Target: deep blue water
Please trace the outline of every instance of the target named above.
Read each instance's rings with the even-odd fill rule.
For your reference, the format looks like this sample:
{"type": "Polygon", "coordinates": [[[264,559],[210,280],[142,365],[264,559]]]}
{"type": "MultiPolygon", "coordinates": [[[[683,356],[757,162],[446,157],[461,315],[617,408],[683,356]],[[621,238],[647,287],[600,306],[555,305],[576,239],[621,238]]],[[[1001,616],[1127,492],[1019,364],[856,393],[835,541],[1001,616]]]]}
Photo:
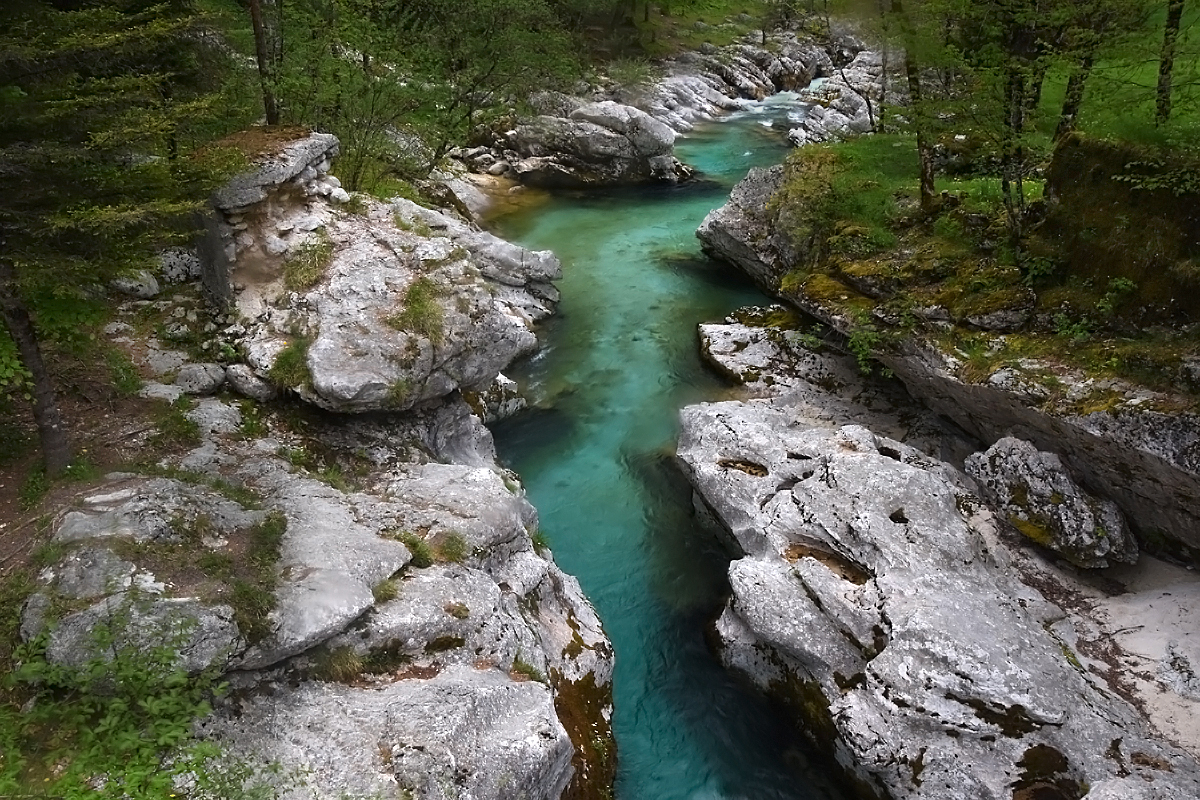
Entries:
{"type": "Polygon", "coordinates": [[[500,234],[528,247],[553,250],[564,263],[560,312],[543,326],[544,351],[512,372],[536,408],[494,427],[500,459],[520,474],[559,564],[576,576],[597,608],[616,649],[614,729],[619,753],[617,800],[836,798],[784,716],[719,666],[704,639],[729,589],[724,574],[730,557],[711,534],[697,528],[691,509],[690,489],[671,463],[680,406],[719,397],[729,389],[702,365],[697,352],[696,323],[719,319],[739,306],[768,300],[733,270],[704,258],[693,232],[708,211],[724,203],[732,186],[751,168],[779,162],[787,152],[781,138],[790,103],[784,95],[711,125],[677,142],[678,157],[704,171],[706,180],[683,186],[555,196],[548,204],[501,218],[493,224],[500,234]]]}

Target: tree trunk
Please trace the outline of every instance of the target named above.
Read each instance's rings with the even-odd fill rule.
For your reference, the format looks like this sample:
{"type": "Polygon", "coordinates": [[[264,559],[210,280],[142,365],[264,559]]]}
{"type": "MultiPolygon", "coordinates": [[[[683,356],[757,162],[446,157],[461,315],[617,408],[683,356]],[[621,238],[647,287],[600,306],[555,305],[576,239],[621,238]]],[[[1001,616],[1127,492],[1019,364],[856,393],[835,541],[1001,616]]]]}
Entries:
{"type": "Polygon", "coordinates": [[[923,213],[930,215],[935,214],[939,206],[936,193],[933,154],[921,116],[921,91],[919,71],[915,61],[910,54],[911,50],[906,49],[905,58],[905,68],[910,98],[917,124],[916,129],[916,138],[919,166],[920,206],[923,213]]]}
{"type": "Polygon", "coordinates": [[[1173,67],[1177,41],[1185,0],[1168,0],[1168,9],[1164,32],[1164,37],[1160,55],[1160,62],[1157,88],[1156,125],[1168,122],[1171,112],[1173,67]]]}
{"type": "Polygon", "coordinates": [[[275,66],[273,36],[269,37],[262,13],[262,0],[249,0],[249,7],[254,34],[257,62],[260,78],[266,121],[267,125],[278,125],[280,121],[277,102],[274,94],[275,76],[275,66]]]}
{"type": "MultiPolygon", "coordinates": [[[[0,313],[6,328],[17,347],[22,363],[32,376],[33,388],[33,412],[39,434],[46,475],[53,476],[60,474],[69,464],[72,457],[70,445],[58,406],[54,387],[42,357],[31,318],[17,291],[15,268],[10,260],[0,253],[0,313]]],[[[0,248],[3,248],[3,238],[0,234],[0,248]]]]}
{"type": "Polygon", "coordinates": [[[1022,262],[1022,244],[1025,203],[1023,188],[1023,148],[1020,141],[1023,133],[1026,90],[1024,77],[1018,68],[1011,68],[1005,80],[1005,98],[1006,107],[1002,151],[1002,166],[1001,185],[1005,206],[1011,242],[1018,265],[1022,262]]]}
{"type": "Polygon", "coordinates": [[[1048,61],[1042,60],[1035,65],[1030,83],[1025,93],[1024,107],[1027,112],[1036,112],[1040,104],[1043,84],[1048,68],[1048,61]]]}
{"type": "Polygon", "coordinates": [[[1077,117],[1083,100],[1085,86],[1094,62],[1094,50],[1090,50],[1082,56],[1080,61],[1070,76],[1067,84],[1059,121],[1053,138],[1056,143],[1074,131],[1077,117]]]}
{"type": "Polygon", "coordinates": [[[909,93],[910,104],[916,125],[916,140],[919,166],[920,206],[923,213],[930,216],[936,213],[940,205],[936,194],[933,153],[924,124],[921,106],[922,95],[919,66],[913,56],[911,29],[903,11],[901,0],[891,0],[891,10],[900,20],[905,43],[904,65],[909,93]]]}

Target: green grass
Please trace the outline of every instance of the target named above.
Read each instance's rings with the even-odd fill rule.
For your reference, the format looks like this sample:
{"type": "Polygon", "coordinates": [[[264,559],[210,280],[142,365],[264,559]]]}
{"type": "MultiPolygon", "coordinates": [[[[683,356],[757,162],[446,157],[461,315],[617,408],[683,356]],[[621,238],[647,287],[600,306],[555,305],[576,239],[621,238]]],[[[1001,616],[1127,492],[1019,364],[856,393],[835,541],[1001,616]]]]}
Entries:
{"type": "Polygon", "coordinates": [[[453,563],[462,563],[470,554],[470,547],[464,536],[455,530],[445,533],[437,545],[436,552],[438,560],[453,563]]]}
{"type": "Polygon", "coordinates": [[[284,348],[277,356],[268,373],[269,380],[280,388],[291,389],[309,385],[311,381],[311,373],[307,364],[307,353],[311,342],[305,337],[297,337],[284,348]]]}
{"type": "Polygon", "coordinates": [[[440,289],[433,281],[426,277],[420,277],[412,283],[406,291],[402,309],[386,319],[388,325],[396,329],[419,334],[435,343],[440,342],[443,332],[445,312],[439,301],[440,289]]]}
{"type": "Polygon", "coordinates": [[[195,406],[194,401],[185,395],[180,397],[172,403],[161,402],[156,405],[152,417],[157,431],[150,439],[154,445],[166,447],[196,447],[202,440],[198,424],[190,419],[187,415],[195,406]]]}
{"type": "Polygon", "coordinates": [[[434,553],[428,542],[413,532],[407,531],[384,532],[385,537],[396,539],[404,544],[411,554],[410,565],[416,568],[425,568],[431,566],[434,562],[434,553]]]}
{"type": "Polygon", "coordinates": [[[290,252],[283,265],[285,287],[294,291],[302,291],[313,287],[322,279],[333,255],[333,242],[323,230],[319,235],[307,241],[290,252]]]}

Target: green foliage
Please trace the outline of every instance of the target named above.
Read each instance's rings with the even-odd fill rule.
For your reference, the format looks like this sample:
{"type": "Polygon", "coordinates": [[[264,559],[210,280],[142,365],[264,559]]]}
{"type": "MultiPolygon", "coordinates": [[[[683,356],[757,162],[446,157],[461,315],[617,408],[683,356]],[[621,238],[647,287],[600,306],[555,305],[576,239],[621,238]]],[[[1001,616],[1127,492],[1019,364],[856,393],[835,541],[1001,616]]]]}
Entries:
{"type": "Polygon", "coordinates": [[[461,533],[453,530],[443,535],[438,544],[436,553],[439,561],[455,563],[462,563],[470,554],[470,548],[468,543],[461,533]]]}
{"type": "MultiPolygon", "coordinates": [[[[301,783],[296,775],[282,776],[277,766],[261,769],[221,751],[215,744],[195,737],[193,723],[211,713],[211,700],[226,691],[215,668],[191,676],[183,670],[178,650],[190,635],[191,626],[185,622],[135,634],[131,621],[138,601],[134,600],[116,609],[110,619],[94,628],[90,645],[95,656],[78,668],[52,664],[45,659],[45,637],[17,647],[12,656],[15,665],[4,681],[4,701],[0,708],[0,790],[5,795],[61,797],[74,799],[153,800],[175,796],[186,783],[188,797],[197,800],[265,800],[301,783]]],[[[5,618],[4,641],[11,641],[16,632],[5,618]]],[[[6,598],[14,586],[11,580],[5,583],[6,598]]]]}
{"type": "Polygon", "coordinates": [[[279,354],[268,372],[268,377],[277,387],[290,389],[308,385],[311,381],[311,375],[307,363],[307,354],[310,343],[307,337],[297,337],[284,348],[279,354]]]}
{"type": "Polygon", "coordinates": [[[410,565],[416,568],[425,568],[431,566],[434,561],[433,551],[429,544],[421,537],[410,531],[399,531],[387,535],[402,542],[411,554],[410,565]]]}
{"type": "Polygon", "coordinates": [[[288,254],[283,266],[285,288],[295,291],[302,291],[313,287],[322,279],[333,255],[333,243],[326,232],[322,231],[319,234],[307,240],[288,254]]]}
{"type": "Polygon", "coordinates": [[[550,546],[549,541],[545,533],[542,529],[538,528],[533,531],[530,535],[531,542],[535,550],[540,553],[545,552],[550,550],[550,546]]]}
{"type": "Polygon", "coordinates": [[[15,794],[36,783],[38,789],[63,797],[164,798],[175,791],[177,779],[199,770],[219,753],[213,745],[195,739],[190,729],[193,721],[210,713],[210,698],[222,690],[213,671],[190,677],[179,664],[178,648],[189,634],[188,628],[166,629],[147,641],[134,641],[127,635],[132,607],[126,605],[112,620],[93,629],[92,645],[97,655],[79,669],[51,664],[44,657],[44,638],[19,648],[14,659],[19,663],[4,684],[11,696],[31,695],[36,701],[19,709],[7,704],[0,711],[0,744],[6,752],[0,777],[0,793],[15,794]]]}
{"type": "Polygon", "coordinates": [[[22,362],[15,345],[4,329],[0,328],[0,399],[14,398],[21,397],[27,400],[30,399],[30,386],[31,375],[22,362]]]}
{"type": "Polygon", "coordinates": [[[854,357],[861,372],[868,375],[872,369],[872,362],[877,350],[883,339],[882,334],[865,313],[855,315],[854,324],[847,339],[847,348],[854,357]]]}
{"type": "Polygon", "coordinates": [[[183,394],[173,403],[158,402],[153,412],[154,421],[157,431],[151,439],[155,445],[166,447],[193,447],[200,444],[201,438],[198,424],[186,416],[195,406],[194,400],[183,394]]]}
{"type": "Polygon", "coordinates": [[[238,431],[240,436],[246,440],[264,438],[269,434],[266,415],[262,407],[255,401],[248,399],[243,399],[238,402],[238,406],[241,420],[238,431]]]}
{"type": "Polygon", "coordinates": [[[433,281],[426,277],[420,277],[410,285],[405,294],[402,310],[388,317],[386,321],[393,328],[420,334],[435,343],[440,342],[442,336],[445,312],[439,301],[440,289],[433,281]]]}
{"type": "Polygon", "coordinates": [[[465,141],[476,126],[490,124],[508,112],[504,102],[579,72],[569,40],[557,23],[551,7],[543,0],[386,0],[382,2],[317,0],[289,12],[284,39],[289,43],[278,92],[291,119],[336,134],[343,144],[339,173],[350,191],[369,190],[382,181],[422,177],[433,168],[453,142],[465,141]],[[395,129],[410,132],[409,141],[392,135],[395,129]]]}

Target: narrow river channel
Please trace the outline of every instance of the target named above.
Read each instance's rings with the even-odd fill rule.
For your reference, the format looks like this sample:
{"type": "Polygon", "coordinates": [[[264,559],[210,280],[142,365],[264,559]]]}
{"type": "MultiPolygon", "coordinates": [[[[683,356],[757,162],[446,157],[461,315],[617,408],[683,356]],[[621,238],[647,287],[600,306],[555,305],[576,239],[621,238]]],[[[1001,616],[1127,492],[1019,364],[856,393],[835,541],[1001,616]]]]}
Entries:
{"type": "Polygon", "coordinates": [[[678,157],[703,171],[707,180],[682,187],[556,195],[547,205],[497,219],[498,233],[529,248],[554,250],[564,264],[560,313],[543,327],[544,351],[514,372],[536,408],[494,428],[500,458],[521,475],[559,565],[576,576],[597,608],[616,649],[615,728],[619,751],[618,800],[662,800],[716,798],[832,800],[838,796],[821,776],[824,772],[776,710],[725,672],[706,647],[705,633],[728,592],[724,574],[729,557],[712,535],[697,529],[691,514],[690,490],[671,464],[680,406],[721,396],[729,390],[702,365],[697,352],[696,323],[719,319],[741,305],[766,303],[768,299],[729,269],[702,256],[694,232],[706,213],[724,202],[730,189],[750,168],[779,162],[787,152],[782,137],[794,98],[782,94],[708,126],[677,142],[678,157]]]}

